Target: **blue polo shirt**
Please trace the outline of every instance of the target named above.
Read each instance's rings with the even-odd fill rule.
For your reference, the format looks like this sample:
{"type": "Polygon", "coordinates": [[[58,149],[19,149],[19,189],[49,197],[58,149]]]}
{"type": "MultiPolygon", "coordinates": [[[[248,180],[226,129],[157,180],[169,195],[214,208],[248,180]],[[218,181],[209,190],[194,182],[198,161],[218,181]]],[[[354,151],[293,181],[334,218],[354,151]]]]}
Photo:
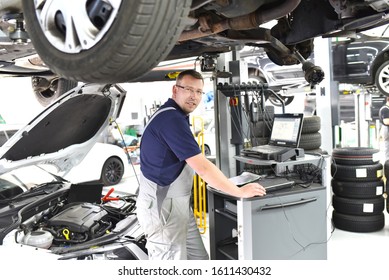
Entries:
{"type": "Polygon", "coordinates": [[[158,114],[147,126],[141,138],[140,151],[140,167],[143,174],[146,178],[161,186],[166,186],[171,184],[179,175],[186,164],[185,160],[202,152],[190,129],[189,122],[189,117],[181,109],[173,99],[169,98],[168,100],[159,110],[168,107],[174,107],[176,110],[167,110],[158,114]]]}

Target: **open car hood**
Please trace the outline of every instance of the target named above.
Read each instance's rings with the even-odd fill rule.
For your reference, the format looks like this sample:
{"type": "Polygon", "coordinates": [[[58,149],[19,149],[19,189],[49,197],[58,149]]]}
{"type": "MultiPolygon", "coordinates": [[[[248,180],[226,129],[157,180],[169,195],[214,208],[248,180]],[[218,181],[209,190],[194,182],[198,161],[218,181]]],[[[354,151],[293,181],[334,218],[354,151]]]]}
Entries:
{"type": "Polygon", "coordinates": [[[15,168],[36,164],[48,164],[56,166],[59,172],[63,172],[65,174],[82,160],[98,140],[102,132],[119,116],[125,97],[126,91],[117,85],[85,84],[71,90],[63,95],[51,105],[43,111],[24,127],[14,134],[0,149],[0,175],[15,168]]]}

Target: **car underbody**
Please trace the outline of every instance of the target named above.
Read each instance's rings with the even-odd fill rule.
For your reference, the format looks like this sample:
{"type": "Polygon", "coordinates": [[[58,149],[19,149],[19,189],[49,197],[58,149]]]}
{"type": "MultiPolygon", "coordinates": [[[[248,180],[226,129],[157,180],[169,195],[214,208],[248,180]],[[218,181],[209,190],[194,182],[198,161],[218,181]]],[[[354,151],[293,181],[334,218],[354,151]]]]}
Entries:
{"type": "Polygon", "coordinates": [[[3,64],[15,62],[16,52],[11,50],[10,42],[17,43],[20,49],[19,58],[38,53],[43,62],[29,60],[31,64],[49,67],[52,72],[71,80],[90,82],[125,82],[134,80],[148,72],[161,61],[186,57],[214,55],[239,49],[245,45],[263,47],[272,61],[279,65],[287,65],[303,63],[313,50],[313,38],[318,37],[349,36],[361,31],[385,24],[388,20],[389,4],[385,1],[345,0],[264,0],[260,1],[222,0],[151,1],[147,7],[138,1],[111,1],[107,0],[77,1],[77,6],[71,9],[83,9],[73,20],[69,18],[74,12],[60,1],[13,1],[2,0],[0,3],[2,19],[1,29],[8,37],[8,42],[4,36],[2,46],[5,50],[0,55],[3,64]],[[137,27],[146,8],[151,12],[142,19],[147,23],[143,29],[137,27]],[[276,24],[268,29],[261,26],[276,19],[276,24]],[[135,17],[134,21],[126,20],[128,16],[135,17]],[[80,14],[85,16],[77,19],[80,14]],[[114,34],[121,34],[120,38],[114,34]]]}

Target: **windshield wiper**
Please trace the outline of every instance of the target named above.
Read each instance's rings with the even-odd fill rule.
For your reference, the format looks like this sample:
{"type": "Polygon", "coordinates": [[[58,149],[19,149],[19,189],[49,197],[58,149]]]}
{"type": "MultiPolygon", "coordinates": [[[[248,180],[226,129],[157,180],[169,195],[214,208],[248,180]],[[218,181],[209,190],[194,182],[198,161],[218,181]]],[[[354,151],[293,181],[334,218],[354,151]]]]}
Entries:
{"type": "Polygon", "coordinates": [[[18,195],[12,198],[8,198],[0,201],[0,205],[3,204],[9,204],[10,202],[17,201],[31,197],[39,195],[48,194],[52,193],[63,187],[62,183],[60,182],[50,182],[39,185],[38,185],[25,192],[21,193],[18,195]],[[58,185],[54,188],[53,185],[58,185]]]}

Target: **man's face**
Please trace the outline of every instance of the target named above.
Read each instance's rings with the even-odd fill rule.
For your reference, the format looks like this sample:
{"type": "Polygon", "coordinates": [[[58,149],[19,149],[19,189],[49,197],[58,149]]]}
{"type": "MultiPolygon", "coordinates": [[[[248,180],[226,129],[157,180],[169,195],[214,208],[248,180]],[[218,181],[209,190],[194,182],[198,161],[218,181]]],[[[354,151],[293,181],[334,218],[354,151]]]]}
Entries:
{"type": "Polygon", "coordinates": [[[175,83],[177,84],[173,86],[173,99],[181,108],[186,114],[188,114],[194,111],[200,103],[202,98],[203,87],[204,85],[202,80],[191,77],[193,76],[186,75],[180,80],[175,83]]]}

